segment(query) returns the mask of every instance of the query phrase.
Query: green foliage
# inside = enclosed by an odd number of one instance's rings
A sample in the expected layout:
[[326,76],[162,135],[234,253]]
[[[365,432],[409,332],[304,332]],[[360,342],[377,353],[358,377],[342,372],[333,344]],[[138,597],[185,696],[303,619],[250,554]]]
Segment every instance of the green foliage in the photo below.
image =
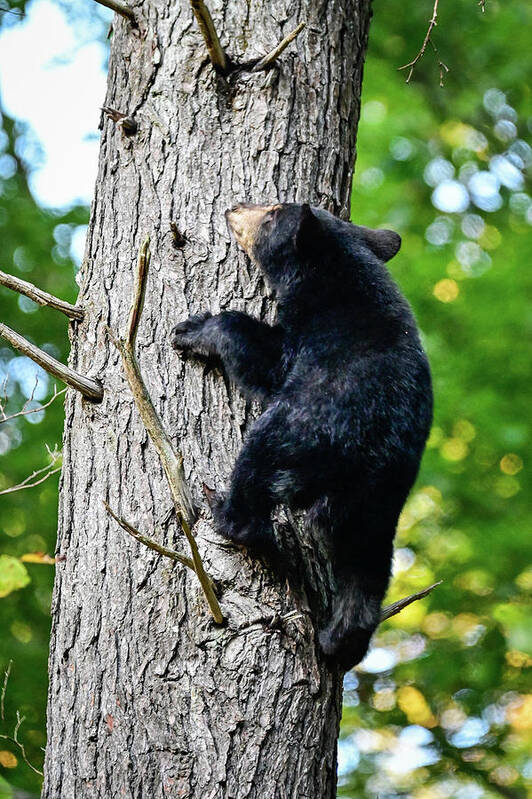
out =
[[[532,60],[524,29],[532,20],[530,5],[487,3],[484,19],[473,3],[445,2],[434,36],[440,56],[428,50],[407,87],[394,73],[394,67],[412,59],[422,41],[431,10],[418,4],[400,20],[388,0],[377,10],[365,75],[352,219],[367,225],[395,227],[403,236],[402,252],[389,266],[416,311],[432,366],[435,391],[435,421],[417,486],[403,513],[397,537],[396,573],[388,595],[392,601],[440,578],[445,582],[432,595],[385,623],[374,640],[376,651],[363,667],[348,676],[340,752],[341,770],[339,796],[426,799],[505,796],[524,797],[532,774],[532,699],[531,695],[532,637],[529,597],[532,586],[532,552],[529,537],[531,476],[527,461],[530,448],[530,316],[532,236],[530,93],[525,81]],[[444,90],[438,86],[438,56],[451,67]]]
[[13,789],[6,780],[0,777],[0,799],[13,799]]
[[[0,496],[0,596],[1,629],[0,642],[0,668],[4,669],[10,658],[15,662],[6,701],[6,716],[12,728],[18,710],[26,719],[21,732],[31,763],[42,764],[42,747],[45,742],[45,716],[50,609],[53,569],[44,562],[22,563],[20,558],[29,553],[54,553],[57,518],[57,477],[53,476],[36,487]],[[1,118],[0,139],[0,267],[72,302],[77,294],[73,265],[69,252],[69,237],[78,226],[86,224],[89,211],[82,207],[59,213],[39,209],[28,188],[26,164],[18,154],[26,149],[27,130],[4,114]],[[63,397],[59,397],[45,411],[0,423],[0,491],[19,484],[35,471],[51,462],[46,446],[51,450],[62,441]],[[5,288],[0,288],[0,319],[64,361],[69,351],[66,319],[60,314],[41,308]],[[0,397],[6,416],[20,411],[35,390],[33,403],[43,402],[54,393],[52,382],[0,339]],[[0,767],[8,782],[37,793],[40,785],[40,779],[18,758],[17,768]],[[23,579],[30,583],[22,590],[6,590],[21,588]],[[8,584],[7,565],[11,571]],[[35,389],[36,374],[39,380]]]

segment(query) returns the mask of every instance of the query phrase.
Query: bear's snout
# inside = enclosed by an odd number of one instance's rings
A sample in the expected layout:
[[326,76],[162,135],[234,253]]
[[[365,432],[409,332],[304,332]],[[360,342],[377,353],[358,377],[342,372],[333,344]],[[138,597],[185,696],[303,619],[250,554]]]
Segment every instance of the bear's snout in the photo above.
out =
[[251,256],[253,247],[263,220],[267,213],[280,207],[278,204],[265,206],[241,203],[234,206],[225,212],[226,221],[238,244]]

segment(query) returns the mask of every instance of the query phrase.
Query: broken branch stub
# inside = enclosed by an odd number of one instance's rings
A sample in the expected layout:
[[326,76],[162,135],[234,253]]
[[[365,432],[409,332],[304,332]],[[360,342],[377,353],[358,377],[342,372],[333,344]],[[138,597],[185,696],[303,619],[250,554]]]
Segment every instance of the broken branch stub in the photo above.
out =
[[125,3],[120,0],[95,0],[100,4],[114,11],[114,12],[127,19],[134,25],[138,25],[137,19],[133,10]]
[[138,132],[138,124],[135,118],[117,110],[103,105],[101,109],[107,117],[109,117],[122,131],[126,135],[131,136]]
[[197,23],[206,45],[210,60],[215,70],[222,75],[226,75],[229,67],[229,60],[221,44],[209,10],[202,0],[190,0],[190,4],[196,19]]
[[256,72],[267,69],[277,60],[282,53],[299,34],[306,25],[303,21],[273,49],[268,53],[259,59],[243,63],[239,63],[233,60],[227,55],[220,42],[210,11],[203,0],[190,0],[190,4],[206,46],[209,58],[216,72],[225,79],[231,72],[247,71]]
[[416,593],[403,598],[381,609],[381,617],[380,621],[382,622],[399,613],[410,604],[427,596],[437,587],[442,584],[441,580]]

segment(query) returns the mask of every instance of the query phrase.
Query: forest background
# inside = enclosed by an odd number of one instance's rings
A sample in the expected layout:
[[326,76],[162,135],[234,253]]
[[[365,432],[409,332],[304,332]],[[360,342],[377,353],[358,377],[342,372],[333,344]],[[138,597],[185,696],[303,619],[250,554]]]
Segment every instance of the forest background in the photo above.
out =
[[[394,227],[403,237],[402,251],[389,267],[415,309],[432,366],[436,399],[435,420],[419,479],[400,521],[390,602],[440,579],[441,587],[382,626],[363,665],[347,675],[339,759],[339,796],[428,799],[532,796],[532,635],[529,598],[532,586],[530,439],[531,435],[532,233],[532,49],[530,45],[532,7],[527,0],[505,1],[444,0],[432,40],[408,84],[398,68],[413,58],[421,46],[432,11],[430,2],[412,3],[407,14],[398,0],[381,0],[375,7],[365,72],[351,218],[361,225]],[[103,100],[109,12],[91,2],[38,0],[8,4],[0,0],[0,268],[73,302],[97,154],[99,104]],[[25,718],[19,731],[30,763],[40,770],[44,743],[50,603],[54,567],[40,553],[54,553],[57,509],[57,473],[28,490],[7,491],[41,468],[33,483],[58,468],[63,418],[62,396],[38,411],[62,387],[0,340],[0,394],[4,415],[35,408],[35,413],[0,422],[0,673],[12,665],[0,722],[0,734],[12,735],[18,713]],[[60,315],[0,288],[0,319],[64,361],[68,353],[67,326]],[[41,779],[9,740],[0,738],[0,799],[38,796]],[[83,114],[69,92],[39,99],[35,90],[56,68],[72,76],[61,84],[85,99]],[[19,101],[26,88],[34,92],[32,114]],[[38,37],[12,38],[27,29],[40,31]],[[15,54],[30,39],[37,49]]]

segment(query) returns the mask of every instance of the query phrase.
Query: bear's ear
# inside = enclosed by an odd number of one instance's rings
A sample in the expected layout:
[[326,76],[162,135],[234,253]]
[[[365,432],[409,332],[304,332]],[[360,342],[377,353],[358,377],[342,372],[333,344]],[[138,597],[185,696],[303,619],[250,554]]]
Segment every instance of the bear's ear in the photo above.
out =
[[384,229],[373,229],[361,226],[355,226],[358,234],[362,240],[372,251],[379,259],[386,262],[396,255],[400,248],[401,244],[401,237],[395,231]]
[[316,252],[321,236],[322,225],[320,221],[313,212],[311,206],[306,203],[301,206],[301,213],[295,235],[295,246],[297,251],[302,254],[307,255]]

